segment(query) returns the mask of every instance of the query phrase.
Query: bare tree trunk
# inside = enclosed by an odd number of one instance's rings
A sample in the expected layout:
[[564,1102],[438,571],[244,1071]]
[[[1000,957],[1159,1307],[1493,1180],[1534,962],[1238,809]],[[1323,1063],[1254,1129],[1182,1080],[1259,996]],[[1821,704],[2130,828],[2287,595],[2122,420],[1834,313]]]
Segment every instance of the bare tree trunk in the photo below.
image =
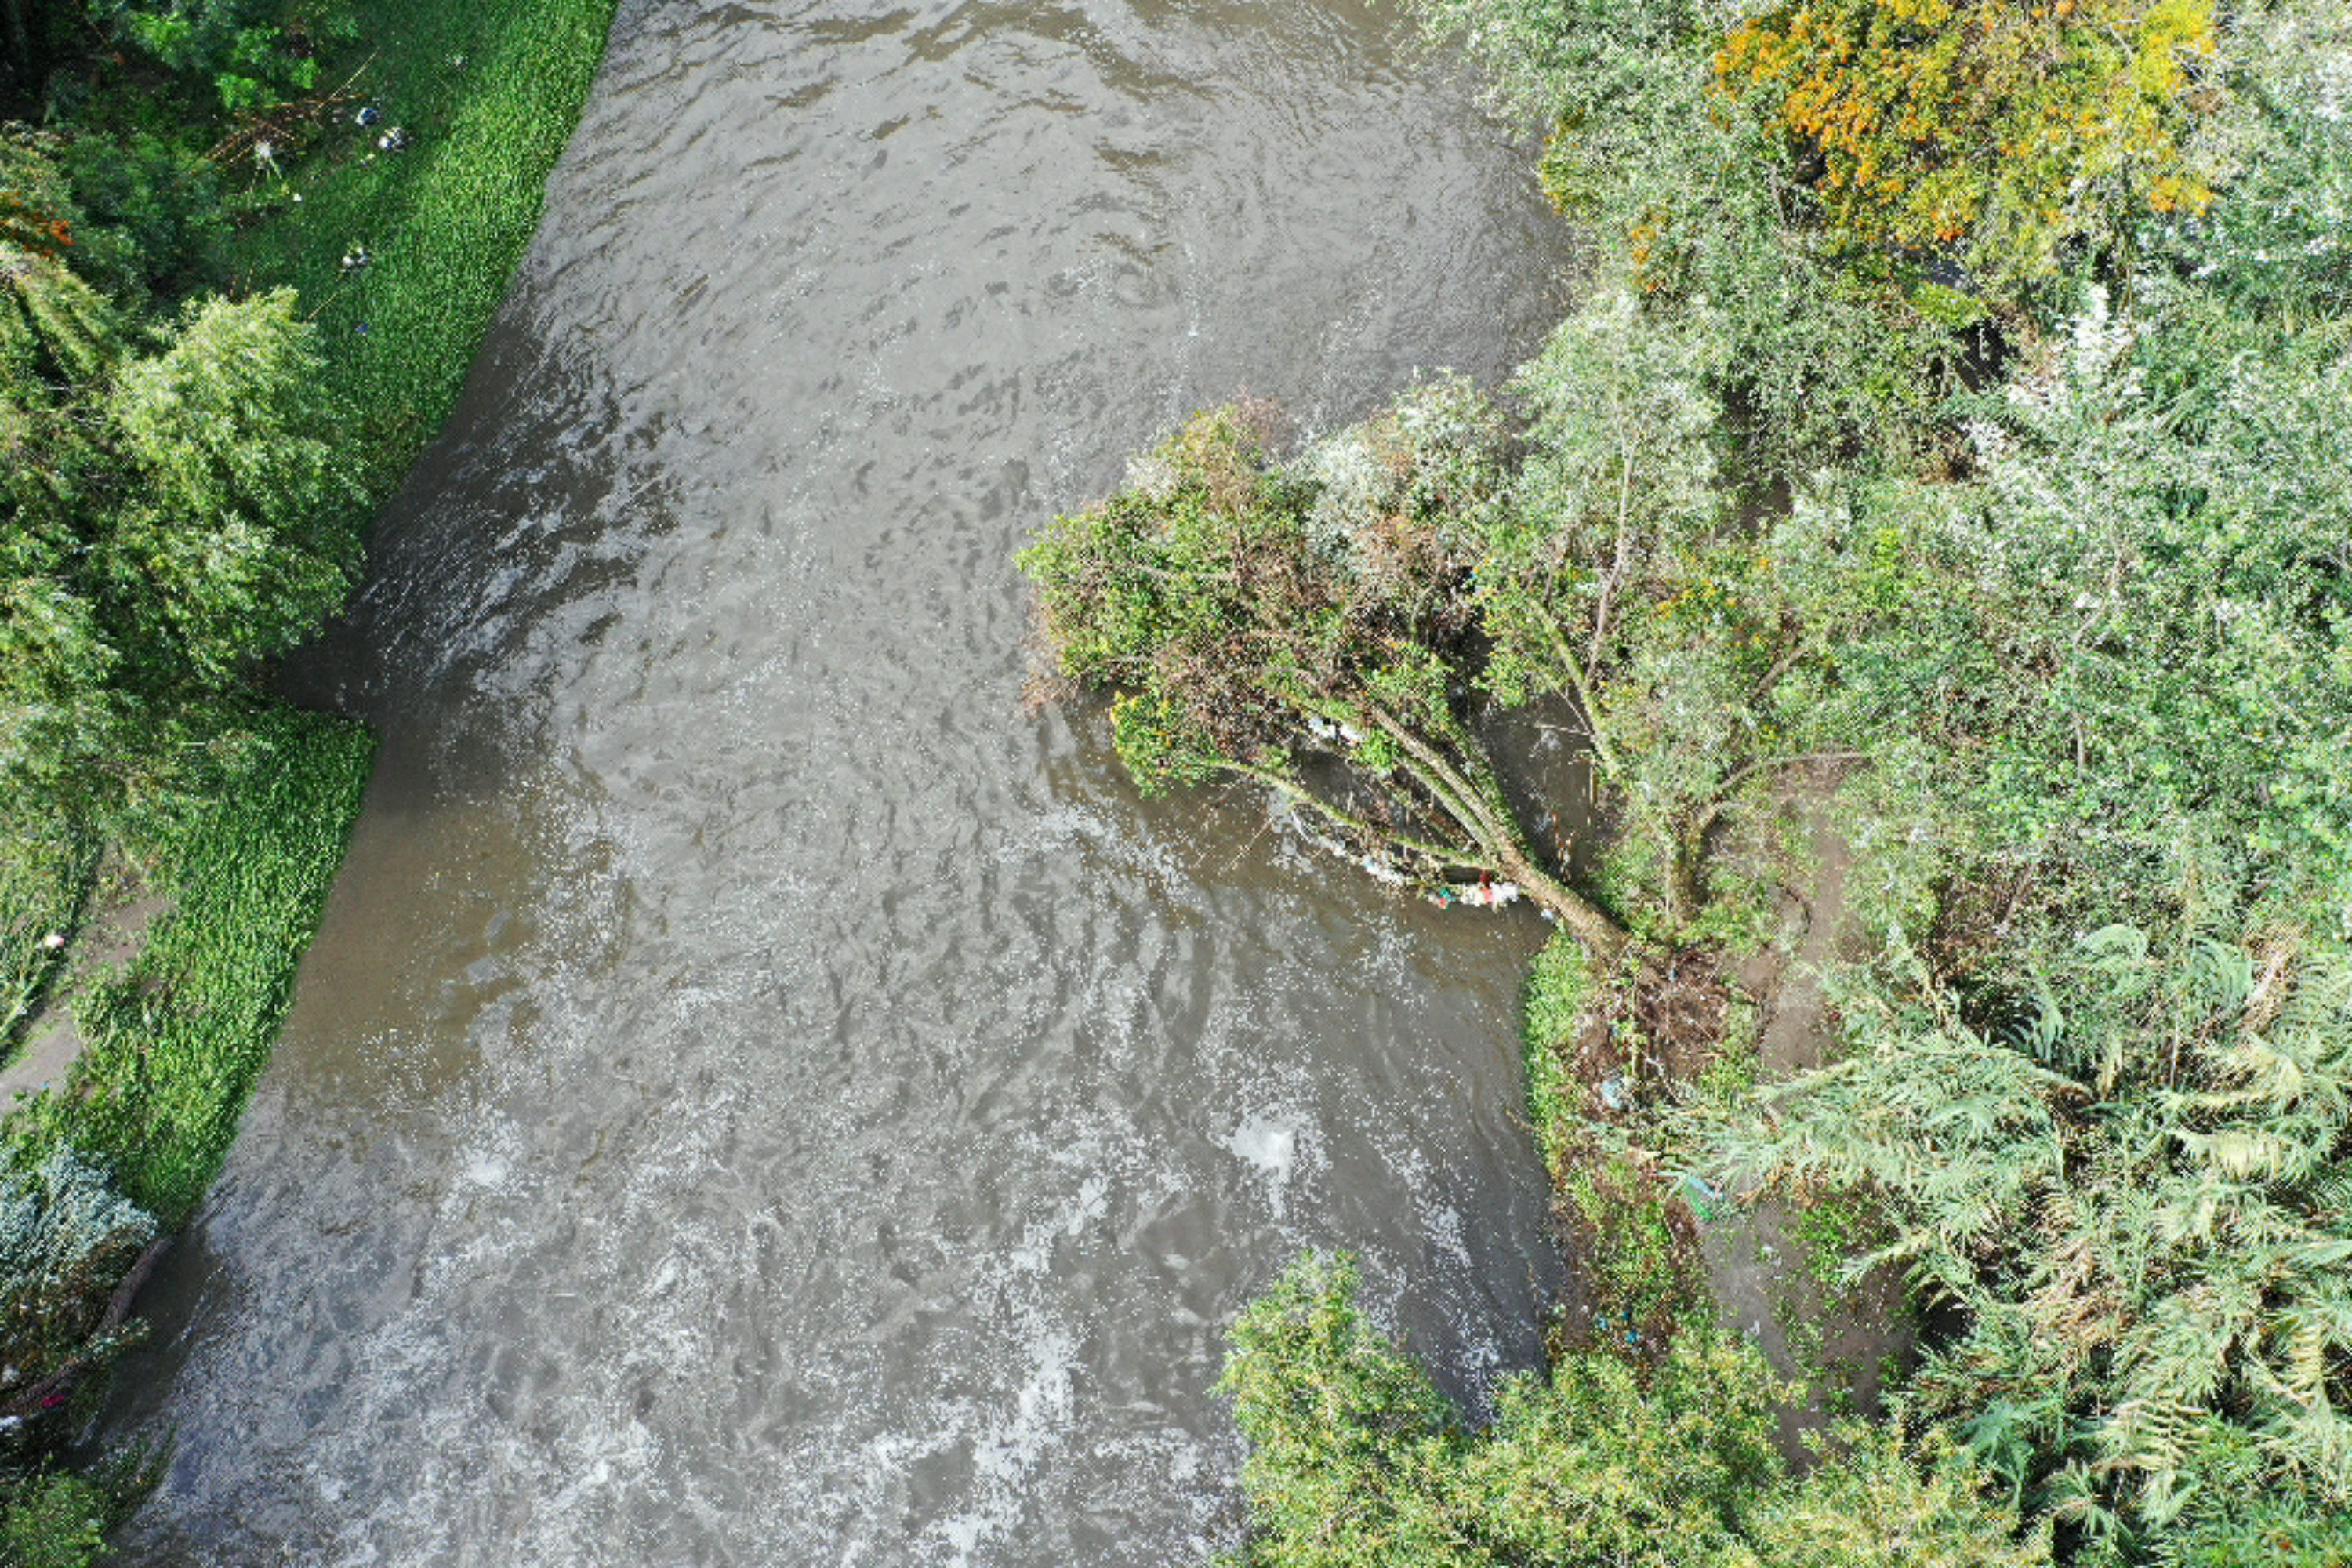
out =
[[1705,900],[1701,869],[1706,829],[1713,813],[1683,829],[1667,835],[1668,868],[1666,890],[1669,918],[1678,932],[1695,920]]
[[1630,943],[1630,934],[1596,905],[1515,848],[1500,857],[1506,874],[1521,887],[1531,900],[1552,914],[1584,947],[1597,973],[1604,973],[1613,968]]
[[1459,720],[1450,718],[1442,735],[1433,740],[1371,700],[1335,701],[1322,716],[1381,731],[1402,749],[1401,765],[1424,791],[1439,816],[1465,840],[1458,852],[1388,828],[1375,827],[1316,797],[1294,782],[1255,766],[1239,765],[1235,771],[1261,778],[1328,817],[1367,837],[1454,867],[1490,869],[1520,887],[1526,895],[1570,931],[1601,970],[1612,967],[1630,943],[1631,934],[1593,901],[1574,889],[1549,869],[1511,806],[1486,747]]
[[1552,913],[1585,947],[1598,972],[1612,968],[1630,942],[1630,933],[1600,907],[1550,871],[1510,805],[1490,757],[1478,739],[1463,726],[1453,738],[1465,761],[1465,781],[1486,807],[1481,819],[1494,840],[1487,847],[1509,876],[1541,907]]

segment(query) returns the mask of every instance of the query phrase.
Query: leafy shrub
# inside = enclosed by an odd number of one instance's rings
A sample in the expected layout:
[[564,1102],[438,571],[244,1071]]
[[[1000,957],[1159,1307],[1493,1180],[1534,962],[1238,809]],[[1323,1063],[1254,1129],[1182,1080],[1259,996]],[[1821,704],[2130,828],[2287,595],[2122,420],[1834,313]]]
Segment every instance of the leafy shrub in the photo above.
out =
[[2012,1568],[2048,1563],[2047,1531],[2017,1539],[2014,1513],[1983,1502],[1939,1438],[1906,1449],[1897,1435],[1847,1428],[1836,1448],[1801,1479],[1790,1479],[1773,1441],[1780,1387],[1754,1348],[1709,1329],[1684,1333],[1654,1366],[1600,1351],[1568,1354],[1545,1376],[1516,1375],[1496,1390],[1495,1420],[1484,1432],[1468,1431],[1423,1374],[1366,1321],[1355,1301],[1360,1278],[1349,1259],[1307,1258],[1236,1321],[1222,1386],[1252,1447],[1244,1470],[1253,1531],[1239,1561],[1276,1568],[1435,1568],[1450,1564],[1612,1564],[1625,1568]]
[[58,1375],[105,1363],[131,1337],[105,1321],[110,1297],[158,1231],[153,1218],[116,1194],[99,1172],[69,1151],[54,1148],[37,1163],[0,1173],[0,1402],[9,1408],[0,1443],[18,1446],[63,1399]]
[[[1886,614],[1848,622],[1822,663],[1795,673],[1787,716],[1815,745],[1843,744],[1871,754],[1880,777],[1875,807],[1987,855],[1975,874],[2029,865],[2033,874],[2007,924],[2024,942],[2043,921],[2074,929],[2097,919],[2160,920],[2185,882],[2248,900],[2244,922],[2309,919],[2352,935],[2352,801],[2340,759],[2352,724],[2352,681],[2345,663],[2352,601],[2340,552],[2352,529],[2352,493],[2340,456],[2352,441],[2352,363],[2327,337],[2233,318],[2202,290],[2150,282],[2136,316],[2109,310],[2095,292],[2069,331],[2027,361],[2007,395],[1969,405],[1978,473],[1969,484],[1860,487],[1798,507],[1773,552],[1786,561],[1807,550],[1864,598],[1885,595]],[[1812,542],[1840,536],[1895,539],[1902,573],[1882,590],[1849,550],[1842,565]]]
[[226,280],[224,250],[228,236],[217,170],[210,161],[147,132],[119,135],[83,133],[64,141],[58,156],[83,218],[77,226],[72,265],[110,296],[137,311],[154,300],[176,300],[202,288],[217,288]]
[[2062,244],[2077,237],[2110,242],[2137,210],[2203,211],[2214,192],[2187,153],[2197,114],[2219,100],[2212,61],[2219,46],[2210,0],[2060,0],[2029,8],[2001,0],[1789,0],[1732,28],[1714,60],[1717,82],[1790,135],[1820,167],[1810,186],[1832,230],[1854,247],[1963,255],[1976,269],[1997,278],[2050,271]]
[[79,1568],[96,1560],[104,1548],[104,1533],[110,1516],[109,1500],[97,1485],[68,1472],[49,1470],[25,1477],[0,1476],[0,1563],[8,1568]]
[[1927,1356],[1909,1393],[1916,1406],[1953,1421],[1979,1462],[2115,1555],[2249,1484],[2306,1521],[2352,1508],[2352,1298],[2345,1284],[2352,1241],[2342,1198],[2352,1180],[2341,1156],[2352,1136],[2352,959],[2342,950],[2221,941],[2190,930],[2158,946],[2133,929],[2112,926],[2085,939],[2039,980],[2040,1015],[2006,1042],[1971,1031],[1932,987],[1906,1008],[1860,994],[1844,997],[1852,1053],[1839,1063],[1766,1089],[1711,1131],[1715,1161],[1742,1182],[1798,1194],[1843,1193],[1873,1203],[1893,1239],[1849,1269],[1891,1261],[1907,1267],[1926,1295],[1960,1310],[1963,1331]]
[[2021,1530],[2013,1510],[1989,1504],[1979,1495],[1979,1477],[1946,1435],[1934,1428],[1913,1445],[1895,1426],[1870,1426],[1849,1419],[1833,1426],[1819,1463],[1799,1482],[1754,1498],[1742,1518],[1755,1568],[2025,1568],[2052,1562],[2052,1521]]
[[260,0],[89,0],[91,20],[121,42],[135,47],[173,73],[210,80],[223,107],[233,113],[262,108],[294,91],[307,91],[316,84],[316,60],[286,53],[279,27],[262,18],[277,8]]
[[119,1449],[78,1473],[45,1468],[29,1470],[0,1470],[0,1568],[80,1568],[105,1559],[104,1534],[126,1518],[159,1479],[161,1451],[134,1448]]

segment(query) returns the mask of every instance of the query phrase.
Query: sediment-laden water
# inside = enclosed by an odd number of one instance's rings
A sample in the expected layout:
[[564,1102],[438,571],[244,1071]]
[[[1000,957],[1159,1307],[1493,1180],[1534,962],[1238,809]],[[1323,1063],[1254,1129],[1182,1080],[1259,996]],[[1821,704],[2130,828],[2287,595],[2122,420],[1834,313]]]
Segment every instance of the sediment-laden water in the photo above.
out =
[[1167,1564],[1234,1538],[1238,1444],[1211,1388],[1229,1317],[1303,1246],[1360,1249],[1383,1311],[1463,1389],[1534,1358],[1536,1307],[1554,1275],[1514,1053],[1515,988],[1539,924],[1412,906],[1295,850],[1248,797],[1139,802],[1084,718],[1024,712],[1024,595],[1010,556],[1034,524],[1114,485],[1129,451],[1188,411],[1243,390],[1279,397],[1310,431],[1356,416],[1424,366],[1499,376],[1557,313],[1564,242],[1514,145],[1477,114],[1471,87],[1404,58],[1395,13],[1296,1],[841,5],[625,4],[604,77],[460,412],[383,520],[354,621],[295,674],[306,698],[367,716],[383,733],[382,767],[277,1059],[223,1182],[147,1300],[157,1334],[125,1368],[110,1433],[178,1425],[176,1459],[128,1543],[133,1563]]

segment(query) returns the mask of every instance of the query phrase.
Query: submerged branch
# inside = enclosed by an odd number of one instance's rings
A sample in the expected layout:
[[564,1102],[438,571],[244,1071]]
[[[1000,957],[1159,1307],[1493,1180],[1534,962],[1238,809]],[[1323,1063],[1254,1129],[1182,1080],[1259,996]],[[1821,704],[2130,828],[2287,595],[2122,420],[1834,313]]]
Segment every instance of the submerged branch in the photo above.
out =
[[1256,764],[1229,762],[1221,764],[1231,772],[1263,782],[1289,799],[1309,808],[1341,827],[1374,842],[1384,843],[1449,867],[1496,872],[1503,868],[1496,858],[1481,855],[1472,847],[1444,845],[1373,823],[1328,801],[1279,771]]

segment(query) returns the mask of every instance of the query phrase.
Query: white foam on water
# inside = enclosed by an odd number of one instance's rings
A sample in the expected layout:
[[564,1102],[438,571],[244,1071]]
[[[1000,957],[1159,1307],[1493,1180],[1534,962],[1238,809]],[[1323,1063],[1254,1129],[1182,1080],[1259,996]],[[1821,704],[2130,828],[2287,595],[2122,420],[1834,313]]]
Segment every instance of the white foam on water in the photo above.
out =
[[974,1506],[940,1521],[936,1534],[949,1547],[952,1564],[968,1564],[983,1542],[1017,1523],[1025,1506],[1026,1484],[1039,1462],[1068,1429],[1074,1404],[1073,1375],[1077,1352],[1076,1340],[1064,1331],[1042,1329],[1024,1349],[1029,1369],[1009,1408],[992,1415],[972,1444]]
[[1285,1215],[1290,1184],[1297,1167],[1302,1124],[1297,1117],[1276,1114],[1255,1114],[1243,1120],[1222,1142],[1223,1147],[1260,1173],[1266,1180],[1268,1203],[1277,1220]]

